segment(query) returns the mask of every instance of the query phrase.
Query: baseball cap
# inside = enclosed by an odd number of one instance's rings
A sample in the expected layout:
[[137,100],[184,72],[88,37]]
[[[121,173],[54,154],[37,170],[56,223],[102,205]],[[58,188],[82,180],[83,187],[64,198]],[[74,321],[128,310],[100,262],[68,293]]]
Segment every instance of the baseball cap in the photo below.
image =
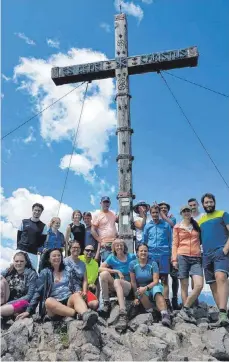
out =
[[190,210],[191,213],[191,209],[189,205],[185,205],[180,208],[180,213],[181,213],[186,209]]
[[104,196],[101,198],[101,202],[108,201],[106,202],[111,202],[109,197],[108,196]]

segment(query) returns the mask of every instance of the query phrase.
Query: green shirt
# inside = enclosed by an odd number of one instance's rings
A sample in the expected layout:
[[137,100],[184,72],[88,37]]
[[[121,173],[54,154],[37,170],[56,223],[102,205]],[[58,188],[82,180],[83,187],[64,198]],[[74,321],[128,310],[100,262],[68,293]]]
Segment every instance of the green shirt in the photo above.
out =
[[87,274],[88,284],[95,284],[96,281],[98,277],[98,271],[99,269],[97,261],[96,261],[93,259],[92,258],[90,262],[86,262],[86,258],[85,255],[81,255],[80,257],[79,255],[79,259],[85,263],[86,267]]

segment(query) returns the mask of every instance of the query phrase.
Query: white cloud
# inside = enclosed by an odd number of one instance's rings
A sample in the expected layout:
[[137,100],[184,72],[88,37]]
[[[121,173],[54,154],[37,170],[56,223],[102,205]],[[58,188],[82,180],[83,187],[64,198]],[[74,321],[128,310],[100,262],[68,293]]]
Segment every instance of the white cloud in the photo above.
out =
[[60,45],[59,41],[58,40],[50,39],[46,39],[47,45],[52,48],[56,48],[58,49]]
[[[1,239],[4,240],[4,246],[1,246],[1,252],[0,267],[2,268],[8,265],[16,249],[16,240],[17,230],[21,223],[21,219],[31,217],[31,212],[32,206],[36,201],[44,205],[44,211],[42,214],[41,220],[47,224],[48,224],[52,217],[56,215],[59,207],[59,201],[50,196],[43,196],[36,193],[33,193],[24,188],[19,188],[12,193],[12,196],[5,198],[2,189],[1,206],[1,214],[2,220],[0,221],[1,229]],[[59,215],[62,221],[61,231],[65,232],[67,224],[70,222],[73,209],[62,202]]]
[[11,79],[12,78],[8,77],[2,73],[2,78],[7,82],[11,80]]
[[154,0],[142,0],[143,3],[148,4],[152,4]]
[[34,193],[38,194],[39,192],[36,186],[29,186],[29,188],[28,186],[29,190],[33,192]]
[[91,205],[95,206],[95,199],[96,199],[94,195],[91,194],[90,197],[90,201]]
[[[142,9],[139,5],[135,5],[133,2],[129,2],[121,1],[121,6],[122,12],[123,12],[131,16],[137,17],[139,24],[143,18],[144,13]],[[118,11],[120,11],[120,0],[116,0],[114,1],[115,9]]]
[[30,45],[34,45],[33,46],[37,44],[33,41],[33,40],[28,37],[23,33],[19,33],[21,32],[17,33],[14,33],[16,36],[20,38],[26,42],[26,44]]
[[70,169],[78,175],[82,175],[85,179],[91,182],[93,182],[95,175],[94,171],[93,173],[94,164],[91,160],[83,155],[79,154],[73,154],[72,159],[70,155],[66,155],[61,159],[60,163],[60,167],[61,169],[65,169],[69,167],[70,159],[71,159],[71,164]]
[[26,144],[36,141],[36,138],[34,136],[34,129],[31,125],[29,128],[29,135],[24,139],[23,140],[24,143]]
[[[73,158],[72,169],[75,173],[83,175],[88,180],[93,174],[95,166],[103,167],[103,154],[108,151],[108,145],[109,137],[114,134],[116,119],[115,111],[112,107],[115,91],[114,84],[111,78],[100,81],[95,81],[89,84],[87,96],[77,138],[76,147],[76,153]],[[89,49],[78,49],[72,48],[66,54],[60,53],[51,55],[47,60],[31,58],[21,58],[19,63],[14,69],[14,80],[19,83],[19,89],[28,92],[32,99],[36,112],[46,107],[71,90],[73,85],[56,86],[51,79],[51,70],[52,66],[63,66],[106,60],[106,56],[102,53],[93,51]],[[59,142],[63,140],[68,140],[72,142],[73,136],[78,123],[85,86],[80,86],[76,90],[48,109],[40,115],[40,122],[41,136],[49,146],[52,141]],[[65,168],[68,162],[70,156],[67,155],[62,158],[60,167]]]
[[104,22],[102,22],[101,24],[100,22],[100,27],[105,30],[105,32],[109,33],[111,30],[111,28],[109,24]]

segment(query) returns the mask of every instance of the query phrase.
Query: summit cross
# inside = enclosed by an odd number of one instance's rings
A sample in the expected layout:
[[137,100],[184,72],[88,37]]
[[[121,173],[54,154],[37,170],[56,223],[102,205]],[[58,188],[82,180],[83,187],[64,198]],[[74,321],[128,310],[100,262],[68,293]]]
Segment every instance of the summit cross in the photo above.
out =
[[115,15],[115,59],[91,63],[62,67],[56,67],[52,68],[51,75],[52,79],[56,85],[60,85],[85,81],[84,82],[109,78],[116,78],[117,125],[116,135],[118,136],[118,153],[117,160],[118,164],[119,186],[119,191],[117,197],[119,201],[119,237],[125,241],[131,253],[133,250],[133,211],[132,211],[134,195],[132,189],[132,162],[134,158],[132,155],[131,138],[133,131],[131,127],[130,110],[129,75],[151,72],[157,72],[164,70],[187,67],[193,67],[197,66],[198,60],[198,51],[196,46],[183,49],[160,52],[128,57],[127,19],[124,13]]

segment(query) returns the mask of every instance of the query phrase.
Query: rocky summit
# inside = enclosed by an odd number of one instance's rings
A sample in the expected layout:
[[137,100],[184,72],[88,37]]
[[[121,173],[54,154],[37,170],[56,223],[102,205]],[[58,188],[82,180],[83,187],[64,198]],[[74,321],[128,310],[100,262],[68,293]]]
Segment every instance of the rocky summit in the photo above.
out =
[[229,361],[229,329],[223,327],[215,329],[211,329],[211,322],[217,321],[218,315],[217,309],[201,302],[194,310],[194,315],[197,321],[197,325],[187,323],[180,319],[178,312],[174,312],[173,321],[171,329],[164,327],[160,323],[155,323],[151,314],[139,314],[129,322],[127,332],[120,334],[116,332],[115,327],[117,308],[112,311],[111,317],[107,322],[100,317],[97,324],[92,330],[83,330],[81,321],[68,318],[58,321],[49,321],[42,323],[36,315],[30,318],[13,322],[2,323],[1,338],[1,361],[144,361]]

